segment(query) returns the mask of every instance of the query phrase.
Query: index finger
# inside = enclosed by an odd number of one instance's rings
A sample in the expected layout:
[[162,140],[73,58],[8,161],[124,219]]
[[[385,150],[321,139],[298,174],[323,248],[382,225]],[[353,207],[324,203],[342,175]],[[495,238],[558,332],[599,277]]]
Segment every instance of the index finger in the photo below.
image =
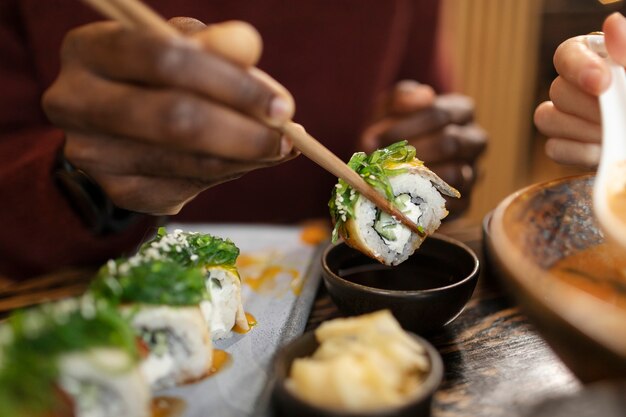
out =
[[379,133],[379,141],[384,145],[395,142],[399,140],[410,138],[430,133],[442,128],[450,122],[450,117],[448,113],[434,107],[430,107],[398,120],[386,119],[378,124],[382,127],[384,121],[384,131]]
[[560,45],[557,49],[554,56],[554,65],[558,73],[565,79],[587,93],[597,96],[608,87],[610,80],[610,72],[604,60],[600,57],[588,47],[585,41],[585,36],[579,36],[567,40]]
[[178,87],[210,98],[245,114],[251,115],[271,125],[278,125],[292,117],[294,110],[293,97],[284,89],[277,89],[272,85],[261,81],[250,72],[251,68],[244,68],[216,54],[205,52],[199,42],[187,38],[164,39],[148,33],[133,31],[127,31],[115,24],[103,23],[96,23],[71,31],[64,44],[64,55],[70,59],[79,59],[94,72],[107,78],[160,87]]

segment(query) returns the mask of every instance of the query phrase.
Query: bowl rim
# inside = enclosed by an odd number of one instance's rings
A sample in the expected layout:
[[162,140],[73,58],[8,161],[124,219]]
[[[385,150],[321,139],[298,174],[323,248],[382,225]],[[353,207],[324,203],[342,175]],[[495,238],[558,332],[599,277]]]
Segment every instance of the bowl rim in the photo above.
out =
[[[513,193],[500,202],[494,210],[490,223],[489,246],[503,272],[503,279],[512,281],[523,288],[543,308],[553,312],[570,326],[580,331],[593,340],[621,356],[626,355],[626,333],[623,329],[626,321],[626,311],[603,301],[578,288],[561,281],[550,279],[547,272],[533,263],[523,262],[524,256],[510,240],[504,224],[504,216],[507,210],[513,203],[526,196],[537,192],[542,189],[573,180],[594,177],[594,173],[586,173],[532,184]],[[565,296],[546,298],[544,292],[545,287],[532,284],[535,280],[541,279],[545,283],[551,286],[551,292],[561,294]],[[511,271],[511,264],[525,263],[524,274],[516,274]],[[599,313],[604,319],[600,322],[592,320],[588,313],[590,310]],[[510,260],[504,263],[503,258]]]
[[[469,254],[473,260],[473,266],[472,271],[460,280],[445,286],[419,290],[392,290],[377,288],[355,283],[344,278],[333,272],[327,264],[327,257],[330,251],[342,245],[350,247],[343,241],[333,244],[329,244],[325,249],[321,258],[322,267],[325,274],[323,274],[324,278],[332,277],[333,280],[349,287],[353,287],[354,289],[382,295],[397,297],[404,296],[436,293],[452,289],[456,287],[461,286],[470,281],[477,279],[480,267],[480,262],[478,257],[472,249],[461,241],[438,233],[436,233],[426,238],[441,241],[459,247]],[[351,248],[352,249],[358,252],[358,250]]]
[[[274,357],[273,362],[273,370],[275,378],[275,390],[279,389],[302,407],[325,412],[330,413],[334,416],[349,417],[355,417],[359,416],[370,417],[390,417],[401,411],[411,407],[433,396],[440,387],[444,377],[444,366],[442,357],[438,350],[426,339],[412,332],[403,329],[405,333],[416,340],[425,350],[431,366],[416,395],[405,403],[397,406],[382,408],[371,411],[365,411],[353,412],[319,406],[311,403],[301,398],[294,393],[287,387],[286,383],[289,378],[289,373],[292,365],[285,366],[287,373],[284,378],[280,377],[278,370],[281,365],[278,361],[287,356],[287,352],[296,344],[301,342],[305,339],[311,339],[315,345],[315,349],[320,346],[315,336],[315,330],[308,331],[292,340],[287,344],[281,347]],[[301,358],[307,356],[298,356],[294,358]]]

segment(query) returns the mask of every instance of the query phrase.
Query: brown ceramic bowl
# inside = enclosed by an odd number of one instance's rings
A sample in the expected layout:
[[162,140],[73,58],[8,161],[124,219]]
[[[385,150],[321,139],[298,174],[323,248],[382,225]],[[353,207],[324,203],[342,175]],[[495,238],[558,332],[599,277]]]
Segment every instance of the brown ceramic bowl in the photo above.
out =
[[293,341],[279,350],[274,359],[274,372],[276,380],[274,386],[274,408],[278,416],[320,417],[430,417],[432,398],[443,378],[443,365],[440,355],[430,343],[416,335],[411,334],[426,350],[431,367],[429,372],[416,395],[403,406],[386,409],[368,413],[348,413],[315,406],[301,399],[295,395],[287,388],[286,383],[291,367],[292,362],[297,358],[312,355],[319,345],[312,330]]
[[345,315],[358,315],[388,308],[405,329],[420,334],[426,334],[439,329],[453,320],[460,314],[473,293],[479,274],[479,262],[474,252],[461,242],[445,236],[436,234],[425,240],[419,249],[407,260],[398,266],[392,267],[382,265],[343,243],[329,246],[322,256],[322,272],[325,285],[333,301]]
[[580,287],[559,279],[549,270],[555,263],[563,258],[604,242],[604,238],[593,216],[591,199],[594,176],[584,175],[542,183],[525,188],[511,195],[498,205],[488,226],[487,247],[496,271],[509,287],[530,319],[536,326],[545,339],[571,370],[584,382],[610,378],[626,378],[626,310],[594,296]]

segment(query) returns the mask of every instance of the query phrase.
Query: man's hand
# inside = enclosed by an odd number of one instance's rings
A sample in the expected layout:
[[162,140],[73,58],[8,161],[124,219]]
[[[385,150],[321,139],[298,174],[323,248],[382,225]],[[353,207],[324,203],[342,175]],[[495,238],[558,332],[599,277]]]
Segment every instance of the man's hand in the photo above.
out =
[[239,177],[252,170],[277,164],[294,157],[291,141],[267,125],[277,125],[293,117],[294,105],[291,95],[276,82],[255,67],[261,53],[262,44],[259,34],[250,26],[241,22],[229,22],[207,27],[195,19],[177,18],[170,22],[187,36],[179,39],[167,39],[141,31],[126,30],[113,22],[93,23],[74,30],[67,35],[61,50],[62,66],[58,78],[45,94],[42,104],[50,120],[66,132],[65,156],[68,160],[94,178],[118,207],[151,214],[175,214],[201,191],[211,186]]
[[416,149],[416,156],[443,179],[461,192],[461,199],[452,199],[447,202],[450,210],[454,215],[459,213],[469,206],[471,190],[475,180],[475,161],[485,148],[487,143],[487,136],[484,130],[474,123],[474,104],[468,97],[456,94],[452,94],[437,96],[431,87],[412,81],[400,81],[388,95],[382,107],[380,119],[368,128],[363,134],[361,144],[364,150],[369,152],[406,138]]

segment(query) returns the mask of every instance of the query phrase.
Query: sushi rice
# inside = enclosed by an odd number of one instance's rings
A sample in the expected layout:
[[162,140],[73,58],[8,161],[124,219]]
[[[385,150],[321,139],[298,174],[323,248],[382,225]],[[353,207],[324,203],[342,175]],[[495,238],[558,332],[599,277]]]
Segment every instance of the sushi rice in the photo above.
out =
[[145,305],[132,314],[131,324],[139,333],[144,343],[148,346],[150,353],[146,359],[141,363],[141,368],[149,384],[155,390],[171,387],[198,379],[206,375],[212,366],[212,346],[211,339],[200,310],[198,306],[188,307],[151,306]]

